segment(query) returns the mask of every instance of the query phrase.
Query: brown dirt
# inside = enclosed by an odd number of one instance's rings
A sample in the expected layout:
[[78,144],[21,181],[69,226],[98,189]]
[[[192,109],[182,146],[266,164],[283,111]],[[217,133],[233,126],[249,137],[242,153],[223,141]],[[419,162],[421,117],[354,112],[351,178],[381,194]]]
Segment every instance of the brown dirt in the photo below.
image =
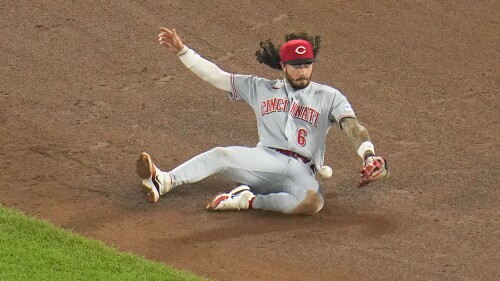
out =
[[[12,1],[0,3],[0,110],[0,135],[1,203],[88,237],[98,239],[122,251],[131,252],[217,280],[493,280],[500,275],[499,233],[499,108],[499,29],[500,7],[499,1],[393,0],[387,1],[268,1],[132,1],[34,1]],[[231,183],[217,176],[172,191],[156,205],[146,203],[140,191],[140,182],[134,171],[134,162],[143,149],[151,153],[158,166],[168,170],[197,154],[216,146],[239,145],[253,146],[257,141],[254,116],[244,103],[231,103],[225,94],[197,79],[155,41],[159,26],[175,27],[188,45],[229,72],[275,77],[279,74],[257,63],[253,55],[262,39],[282,40],[285,33],[300,30],[322,35],[323,45],[315,71],[315,80],[336,87],[348,96],[363,124],[367,126],[380,154],[387,157],[393,172],[391,179],[361,189],[355,188],[360,162],[345,136],[336,128],[330,132],[326,162],[334,167],[334,178],[321,181],[326,191],[325,208],[313,217],[289,216],[258,211],[213,213],[204,211],[205,203],[217,192],[231,189]]]

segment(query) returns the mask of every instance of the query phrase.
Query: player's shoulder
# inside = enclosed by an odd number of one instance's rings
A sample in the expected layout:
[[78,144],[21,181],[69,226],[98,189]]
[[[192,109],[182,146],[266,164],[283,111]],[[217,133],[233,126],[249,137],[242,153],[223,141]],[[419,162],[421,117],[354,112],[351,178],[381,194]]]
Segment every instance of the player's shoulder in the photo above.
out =
[[254,75],[234,74],[233,73],[233,78],[236,82],[236,80],[245,81],[257,84],[270,85],[272,85],[276,83],[276,80],[273,80],[266,78]]
[[272,80],[267,78],[255,76],[255,84],[259,86],[260,88],[264,88],[271,91],[275,91],[284,88],[285,85],[283,81],[279,79],[276,79]]
[[331,86],[323,84],[316,82],[311,82],[311,86],[314,87],[314,92],[317,94],[330,96],[334,97],[339,96],[343,96],[343,94],[337,89]]

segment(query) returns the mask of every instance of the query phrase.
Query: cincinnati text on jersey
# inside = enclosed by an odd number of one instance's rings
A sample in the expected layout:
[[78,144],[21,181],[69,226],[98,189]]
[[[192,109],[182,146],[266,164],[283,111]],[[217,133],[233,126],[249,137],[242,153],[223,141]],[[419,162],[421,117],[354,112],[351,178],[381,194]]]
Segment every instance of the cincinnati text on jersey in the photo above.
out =
[[[320,116],[320,113],[316,110],[312,108],[300,105],[295,102],[293,102],[291,107],[289,113],[292,117],[300,119],[309,123],[316,127]],[[289,100],[282,98],[273,98],[265,100],[261,103],[261,116],[271,113],[276,112],[287,112],[289,107]]]
[[261,116],[263,116],[270,113],[277,112],[287,112],[288,110],[289,103],[288,99],[280,98],[271,98],[273,99],[268,99],[263,101],[261,104]]

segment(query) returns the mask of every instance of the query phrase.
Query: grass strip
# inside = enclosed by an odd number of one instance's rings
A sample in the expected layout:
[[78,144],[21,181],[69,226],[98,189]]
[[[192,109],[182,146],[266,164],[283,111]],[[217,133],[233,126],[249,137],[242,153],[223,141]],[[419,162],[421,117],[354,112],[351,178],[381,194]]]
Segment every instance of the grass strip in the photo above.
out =
[[56,227],[46,222],[29,217],[0,205],[0,280],[115,280],[206,280],[168,267],[162,264],[149,261],[141,257],[125,253],[121,253],[101,242],[87,239],[65,230]]

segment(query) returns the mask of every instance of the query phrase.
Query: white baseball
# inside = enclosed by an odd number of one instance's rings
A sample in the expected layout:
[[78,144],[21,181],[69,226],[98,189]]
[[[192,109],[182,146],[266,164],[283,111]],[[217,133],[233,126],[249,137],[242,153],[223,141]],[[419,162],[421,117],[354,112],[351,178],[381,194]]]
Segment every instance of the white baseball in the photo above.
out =
[[333,172],[332,168],[328,166],[324,166],[319,170],[319,174],[321,178],[326,179],[330,178],[332,176]]

